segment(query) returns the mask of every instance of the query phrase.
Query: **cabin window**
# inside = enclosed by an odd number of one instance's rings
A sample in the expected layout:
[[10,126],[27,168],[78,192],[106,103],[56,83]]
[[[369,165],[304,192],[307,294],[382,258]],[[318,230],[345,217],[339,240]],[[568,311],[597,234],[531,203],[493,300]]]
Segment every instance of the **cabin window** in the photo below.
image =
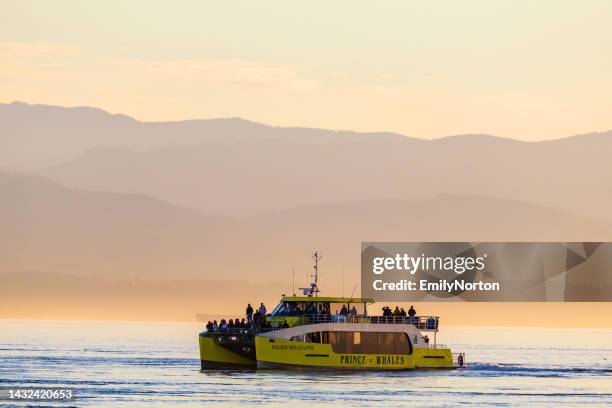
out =
[[406,334],[394,332],[322,332],[322,337],[320,337],[323,343],[330,344],[334,352],[342,354],[412,354],[412,346]]
[[299,316],[303,315],[304,306],[303,302],[280,302],[275,308],[272,312],[270,316]]
[[286,316],[290,315],[290,311],[295,309],[296,303],[297,302],[282,302],[277,305],[273,311],[272,310],[271,316]]
[[309,303],[305,303],[305,310],[304,314],[310,315],[311,314],[318,314],[318,312],[317,303],[311,302],[307,302]]
[[285,304],[282,302],[278,304],[271,313],[271,316],[275,316],[279,315],[279,314],[283,309]]

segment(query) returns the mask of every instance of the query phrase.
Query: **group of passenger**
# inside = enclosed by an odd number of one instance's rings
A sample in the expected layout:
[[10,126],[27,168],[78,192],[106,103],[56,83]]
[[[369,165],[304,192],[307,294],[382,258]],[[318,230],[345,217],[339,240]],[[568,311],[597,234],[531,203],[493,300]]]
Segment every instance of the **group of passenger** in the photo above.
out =
[[416,315],[416,311],[412,305],[407,312],[402,308],[396,306],[394,310],[385,305],[382,309],[384,319],[378,321],[385,322],[392,322],[401,323],[408,322],[406,323],[417,325],[418,328],[432,330],[437,329],[438,325],[437,319],[430,315],[425,321],[423,318],[419,319]]
[[388,306],[384,306],[382,309],[384,318],[385,317],[407,317],[407,316],[412,318],[416,315],[416,311],[412,305],[411,305],[407,313],[403,307],[401,308],[397,306],[395,308],[393,311]]
[[[339,313],[341,315],[347,315],[356,316],[358,313],[356,307],[354,306],[349,310],[346,305],[343,305]],[[338,314],[338,313],[339,312],[335,313]]]
[[267,309],[262,301],[259,306],[255,312],[250,303],[247,306],[245,313],[247,317],[247,323],[253,328],[264,329],[272,327],[270,323],[267,318]]
[[244,318],[229,319],[227,322],[225,319],[221,319],[219,323],[215,320],[206,324],[206,330],[209,332],[227,332],[234,331],[245,332],[251,329],[267,329],[272,327],[267,318],[267,310],[263,301],[255,312],[253,308],[249,303],[245,311],[246,319]]
[[246,317],[247,315],[247,320],[252,323],[257,320],[257,318],[261,316],[265,316],[267,314],[267,310],[263,302],[261,302],[259,307],[255,313],[253,308],[250,303],[247,306],[245,312]]
[[210,332],[215,331],[229,331],[233,329],[245,329],[249,327],[247,323],[244,318],[240,319],[239,317],[235,319],[230,319],[227,322],[225,319],[221,319],[219,323],[215,320],[211,322],[210,320],[206,325],[206,329]]

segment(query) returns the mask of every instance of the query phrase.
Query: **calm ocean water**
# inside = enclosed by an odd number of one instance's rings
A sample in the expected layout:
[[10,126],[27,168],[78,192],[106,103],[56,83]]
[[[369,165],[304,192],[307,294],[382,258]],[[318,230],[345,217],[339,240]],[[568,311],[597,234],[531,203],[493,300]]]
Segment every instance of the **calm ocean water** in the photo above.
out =
[[443,328],[437,340],[467,354],[468,369],[449,371],[377,372],[310,372],[306,371],[200,372],[196,334],[203,329],[200,324],[101,322],[34,321],[0,320],[0,386],[71,387],[77,391],[77,400],[70,402],[46,404],[56,406],[140,406],[163,405],[173,406],[234,405],[310,407],[323,405],[366,406],[499,405],[559,406],[571,405],[612,406],[612,330],[493,328]]

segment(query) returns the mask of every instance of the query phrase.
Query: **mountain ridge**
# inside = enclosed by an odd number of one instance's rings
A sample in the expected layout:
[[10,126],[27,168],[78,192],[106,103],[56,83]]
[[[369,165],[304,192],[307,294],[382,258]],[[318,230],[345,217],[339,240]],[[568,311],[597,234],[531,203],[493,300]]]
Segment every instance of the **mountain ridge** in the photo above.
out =
[[134,123],[146,125],[170,125],[183,124],[188,125],[215,122],[235,122],[268,129],[293,130],[321,131],[333,133],[344,133],[358,135],[378,135],[392,137],[397,141],[401,137],[409,140],[425,142],[432,141],[442,141],[452,139],[460,139],[465,137],[474,138],[472,137],[489,138],[528,143],[539,143],[586,137],[603,136],[608,137],[612,132],[612,128],[599,131],[586,132],[552,139],[530,141],[514,138],[484,133],[469,133],[455,134],[430,138],[425,138],[410,136],[397,132],[380,130],[376,131],[358,131],[347,129],[333,129],[305,126],[277,126],[240,117],[196,118],[177,120],[143,121],[123,113],[111,113],[104,109],[85,105],[69,106],[54,105],[37,103],[33,104],[21,101],[14,101],[7,103],[0,103],[0,109],[8,107],[15,107],[35,110],[48,109],[52,111],[65,113],[70,112],[90,112],[98,114],[103,117],[119,118]]
[[604,240],[612,235],[612,223],[565,211],[524,202],[460,195],[441,195],[425,200],[390,200],[332,203],[295,208],[263,215],[235,218],[209,217],[197,210],[187,209],[149,197],[95,192],[66,188],[55,182],[36,176],[0,173],[0,226],[0,273],[35,270],[91,276],[130,277],[153,279],[226,279],[232,277],[239,280],[247,274],[257,274],[262,279],[273,280],[291,264],[299,270],[310,270],[309,256],[303,256],[312,248],[325,248],[328,271],[346,270],[353,274],[360,269],[355,252],[361,241],[483,241],[526,240],[561,241]]
[[612,188],[599,176],[612,173],[612,138],[603,135],[578,140],[572,139],[535,144],[483,136],[466,137],[419,143],[313,143],[272,139],[259,141],[226,142],[212,141],[192,146],[178,145],[158,147],[143,151],[120,147],[96,148],[61,164],[40,169],[40,174],[74,187],[116,192],[140,192],[214,215],[233,216],[275,211],[303,204],[368,200],[384,198],[418,199],[444,193],[472,194],[509,199],[520,198],[525,201],[568,210],[612,221]]

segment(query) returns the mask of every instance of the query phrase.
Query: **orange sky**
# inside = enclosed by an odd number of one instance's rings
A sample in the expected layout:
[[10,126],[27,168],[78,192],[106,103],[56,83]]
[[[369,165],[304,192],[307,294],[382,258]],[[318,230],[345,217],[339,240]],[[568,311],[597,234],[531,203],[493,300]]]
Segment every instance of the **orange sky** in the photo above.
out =
[[412,136],[429,138],[466,133],[486,133],[527,140],[549,139],[611,129],[612,59],[612,2],[600,0],[585,2],[533,1],[452,1],[426,2],[386,1],[381,3],[312,1],[298,5],[274,0],[264,6],[250,2],[232,3],[188,0],[172,6],[145,1],[43,2],[25,1],[3,3],[0,18],[0,101],[94,106],[150,121],[237,116],[274,125],[318,127],[336,129],[397,131]]

